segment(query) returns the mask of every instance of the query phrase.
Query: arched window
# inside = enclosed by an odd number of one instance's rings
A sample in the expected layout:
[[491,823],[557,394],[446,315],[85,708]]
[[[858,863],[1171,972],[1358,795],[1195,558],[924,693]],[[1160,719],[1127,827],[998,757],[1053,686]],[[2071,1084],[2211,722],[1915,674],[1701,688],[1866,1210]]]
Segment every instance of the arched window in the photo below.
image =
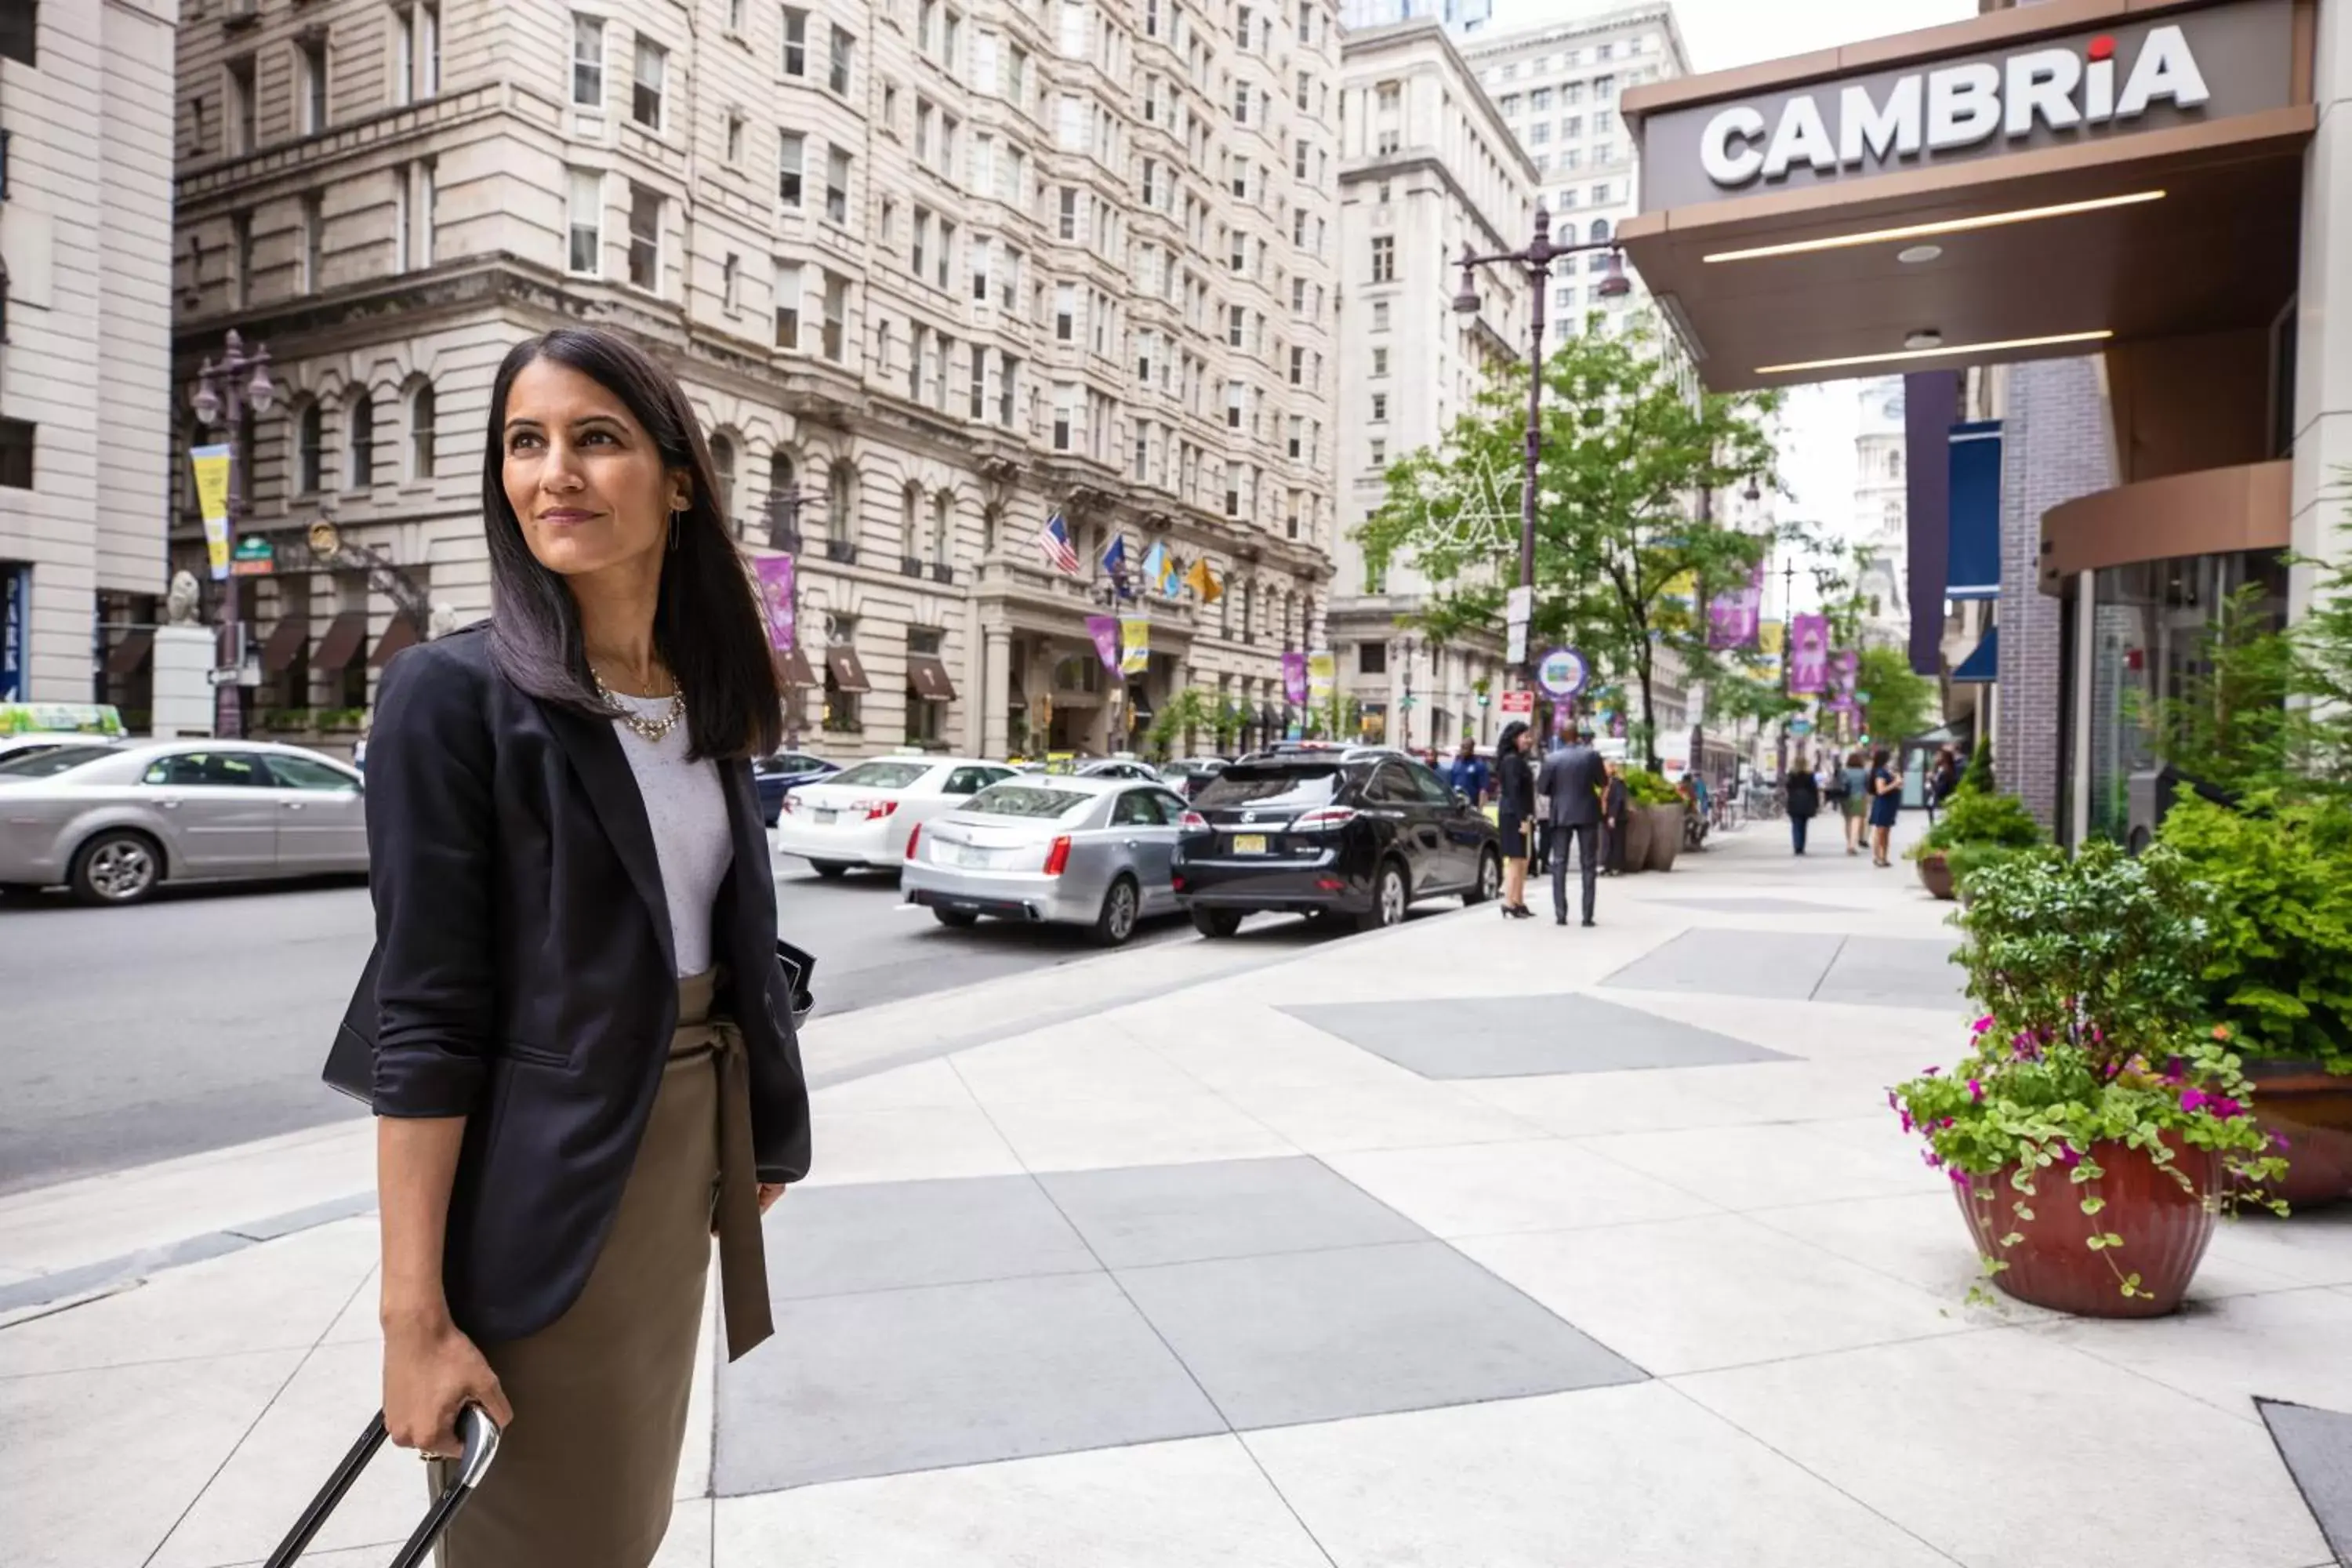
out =
[[858,501],[856,475],[854,461],[846,457],[836,458],[830,465],[827,473],[827,531],[829,540],[845,543],[854,543],[857,533],[856,508]]
[[429,479],[435,475],[436,447],[436,399],[435,390],[429,383],[417,387],[412,395],[409,414],[409,478],[413,480]]
[[953,499],[950,492],[941,490],[933,497],[929,554],[933,563],[945,564],[950,562],[952,533]]
[[315,494],[323,488],[324,441],[323,409],[319,402],[313,400],[303,404],[296,418],[296,488],[299,494]]
[[363,390],[354,394],[348,409],[348,489],[364,489],[372,487],[374,480],[374,417],[371,394]]
[[918,559],[922,493],[919,485],[910,481],[903,487],[900,525],[900,554],[905,561],[912,562]]
[[1596,217],[1591,221],[1588,231],[1588,239],[1592,242],[1601,242],[1609,239],[1612,233],[1610,222],[1605,218]]
[[766,518],[770,547],[782,550],[796,550],[799,506],[797,470],[790,452],[780,447],[772,452],[769,467],[769,484],[766,504]]

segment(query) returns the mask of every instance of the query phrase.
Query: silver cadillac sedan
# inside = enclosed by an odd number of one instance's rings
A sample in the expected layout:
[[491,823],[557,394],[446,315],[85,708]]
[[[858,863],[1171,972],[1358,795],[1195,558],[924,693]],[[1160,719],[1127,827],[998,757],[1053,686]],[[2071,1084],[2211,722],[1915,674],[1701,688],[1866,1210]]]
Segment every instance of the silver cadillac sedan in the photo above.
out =
[[64,884],[83,904],[121,905],[145,900],[161,883],[365,872],[368,861],[361,774],[343,764],[307,749],[279,743],[189,739],[58,748],[0,768],[0,889],[36,889]]
[[1184,803],[1163,784],[1114,777],[1025,774],[982,789],[962,806],[922,825],[905,863],[901,884],[908,902],[929,908],[941,924],[965,928],[984,915],[1019,921],[1084,925],[1106,946],[1129,941],[1142,919],[1179,910],[1172,885],[1174,850]]

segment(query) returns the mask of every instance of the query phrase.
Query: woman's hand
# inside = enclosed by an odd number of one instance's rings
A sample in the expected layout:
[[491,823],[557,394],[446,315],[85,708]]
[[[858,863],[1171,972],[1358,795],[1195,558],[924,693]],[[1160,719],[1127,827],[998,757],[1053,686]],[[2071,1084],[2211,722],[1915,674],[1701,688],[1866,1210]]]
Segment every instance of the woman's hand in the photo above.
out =
[[465,1404],[478,1404],[501,1429],[511,1424],[512,1411],[497,1376],[472,1341],[446,1318],[432,1323],[388,1324],[385,1330],[383,1402],[388,1433],[395,1446],[420,1450],[421,1457],[456,1458],[463,1447],[456,1430],[457,1417]]
[[760,1183],[758,1186],[759,1211],[764,1215],[786,1190],[784,1184]]

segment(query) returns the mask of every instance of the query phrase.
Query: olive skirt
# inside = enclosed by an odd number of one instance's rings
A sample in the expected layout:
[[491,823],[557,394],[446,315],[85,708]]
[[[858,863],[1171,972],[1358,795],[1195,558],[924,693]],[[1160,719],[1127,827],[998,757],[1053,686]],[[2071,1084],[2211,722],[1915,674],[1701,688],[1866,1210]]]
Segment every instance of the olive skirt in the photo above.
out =
[[[481,1346],[515,1413],[490,1470],[440,1545],[439,1568],[646,1568],[657,1552],[670,1521],[717,1216],[719,1223],[730,1342],[764,1337],[766,1312],[740,1038],[730,1022],[709,1018],[716,971],[680,980],[679,1023],[658,1092],[614,1220],[580,1298],[551,1326],[520,1340]],[[437,1495],[455,1469],[446,1460],[432,1463],[431,1490]],[[757,1280],[757,1308],[743,1304],[750,1280]],[[749,1209],[748,1258],[742,1221]]]

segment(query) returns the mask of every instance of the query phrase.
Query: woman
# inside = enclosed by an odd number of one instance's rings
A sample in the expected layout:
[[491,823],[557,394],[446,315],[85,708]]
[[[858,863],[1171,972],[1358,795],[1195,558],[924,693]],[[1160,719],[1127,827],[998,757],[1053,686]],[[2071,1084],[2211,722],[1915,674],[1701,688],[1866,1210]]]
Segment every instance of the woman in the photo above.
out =
[[1860,854],[1863,846],[1870,800],[1869,773],[1862,752],[1857,749],[1847,754],[1837,783],[1836,795],[1843,815],[1847,854]]
[[1612,758],[1605,763],[1606,780],[1601,800],[1603,839],[1602,866],[1606,875],[1615,876],[1623,873],[1625,855],[1625,828],[1628,795],[1622,760]]
[[1792,758],[1783,782],[1787,814],[1790,823],[1794,855],[1802,857],[1806,852],[1810,821],[1818,814],[1821,804],[1821,792],[1811,764],[1801,752]]
[[1874,864],[1881,868],[1892,866],[1889,855],[1890,837],[1901,805],[1902,777],[1890,766],[1890,751],[1881,746],[1872,753],[1867,777],[1869,805],[1868,819],[1871,832]]
[[1505,862],[1505,894],[1501,910],[1506,918],[1532,918],[1524,901],[1534,808],[1534,772],[1528,756],[1533,732],[1525,722],[1515,721],[1506,726],[1497,743],[1497,820]]
[[1924,793],[1930,824],[1934,825],[1937,811],[1958,788],[1960,771],[1955,749],[1949,745],[1940,748],[1927,782]]
[[447,1485],[460,1406],[476,1402],[507,1430],[497,1463],[448,1535],[444,1568],[645,1568],[668,1526],[713,1233],[719,1235],[730,1358],[771,1332],[759,1216],[810,1164],[807,1098],[775,942],[774,893],[748,759],[778,744],[779,687],[750,581],[729,534],[703,437],[678,383],[638,349],[605,332],[563,329],[516,347],[491,393],[484,494],[494,619],[413,648],[388,667],[374,723],[387,740],[366,795],[378,939],[374,1088],[383,1253],[383,1408],[393,1441],[432,1458],[435,1490]]

